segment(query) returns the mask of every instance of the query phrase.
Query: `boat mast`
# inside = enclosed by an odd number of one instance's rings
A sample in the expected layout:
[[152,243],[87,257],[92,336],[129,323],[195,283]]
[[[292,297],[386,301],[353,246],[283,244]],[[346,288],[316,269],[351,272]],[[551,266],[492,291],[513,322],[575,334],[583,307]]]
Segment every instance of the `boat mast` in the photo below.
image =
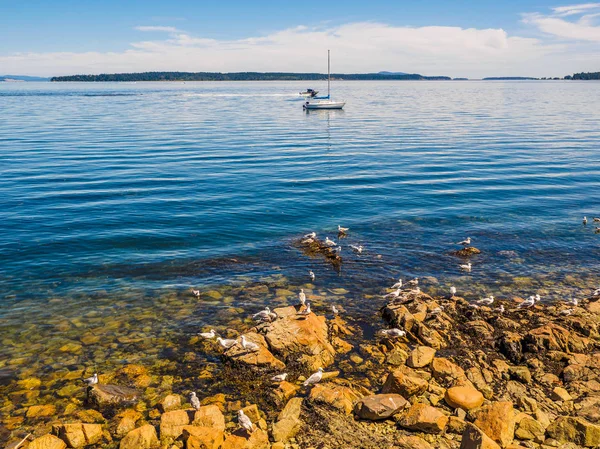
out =
[[328,98],[330,98],[330,51],[328,48]]

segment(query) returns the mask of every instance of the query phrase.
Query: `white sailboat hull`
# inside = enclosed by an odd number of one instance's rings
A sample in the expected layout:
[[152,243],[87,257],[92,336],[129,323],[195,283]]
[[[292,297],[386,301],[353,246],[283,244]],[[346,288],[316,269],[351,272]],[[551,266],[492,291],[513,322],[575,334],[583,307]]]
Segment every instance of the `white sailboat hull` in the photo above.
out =
[[327,100],[321,101],[309,102],[308,100],[303,107],[308,110],[325,109],[341,109],[345,106],[345,102],[340,102]]

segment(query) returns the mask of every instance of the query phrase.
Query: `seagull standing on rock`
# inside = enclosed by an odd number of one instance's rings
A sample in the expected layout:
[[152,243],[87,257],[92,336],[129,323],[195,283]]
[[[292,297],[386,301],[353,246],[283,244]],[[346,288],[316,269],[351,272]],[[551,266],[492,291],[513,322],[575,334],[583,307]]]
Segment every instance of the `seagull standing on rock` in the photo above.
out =
[[311,314],[311,308],[310,303],[306,303],[306,309],[299,312],[298,311],[298,315],[307,316]]
[[333,314],[336,315],[340,314],[339,313],[339,310],[337,309],[335,305],[332,305],[331,309]]
[[327,246],[331,247],[336,246],[336,243],[333,241],[328,238],[330,237],[326,237],[324,244]]
[[91,377],[83,379],[84,384],[85,383],[89,386],[93,385],[98,384],[99,381],[97,372],[96,374],[95,372]]
[[202,295],[201,294],[200,290],[198,290],[192,289],[192,292],[195,297],[198,298]]
[[246,430],[251,433],[253,432],[253,426],[252,422],[248,416],[244,414],[243,410],[240,409],[238,412],[238,422],[242,428]]
[[466,263],[468,264],[464,264],[460,265],[460,267],[463,271],[470,272],[471,272],[472,268],[472,266],[471,262]]
[[597,289],[594,291],[592,296],[600,296],[600,289]]
[[457,291],[455,287],[451,285],[450,290],[451,297],[454,297],[455,296]]
[[518,309],[530,308],[531,307],[535,304],[536,299],[535,296],[532,295],[526,300],[522,302],[518,305]]
[[349,228],[345,228],[340,226],[342,225],[338,225],[338,230],[339,234],[341,234],[345,235],[349,230]]
[[407,286],[418,286],[419,282],[419,278],[417,277],[415,277],[415,278],[407,282]]
[[505,309],[503,305],[501,304],[498,309],[497,309],[500,314],[503,314],[505,311]]
[[256,320],[266,320],[271,318],[270,314],[271,314],[270,308],[269,307],[265,307],[265,309],[253,315],[253,319]]
[[299,299],[301,305],[304,306],[306,302],[306,294],[305,294],[303,289],[302,288],[298,295]]
[[391,337],[404,337],[406,334],[406,332],[397,328],[394,328],[390,329],[384,329],[380,331],[380,333],[386,336]]
[[317,372],[313,373],[310,377],[306,379],[303,384],[305,387],[316,384],[317,383],[321,381],[323,374],[323,368],[320,367]]
[[488,305],[489,305],[493,304],[494,300],[494,296],[490,295],[489,297],[480,299],[481,300],[476,301],[477,304]]
[[212,329],[208,332],[201,333],[198,335],[205,339],[213,339],[216,335],[215,331]]
[[191,404],[194,409],[199,410],[201,406],[200,400],[199,399],[196,394],[196,392],[191,392],[190,397],[190,402]]
[[304,235],[304,239],[314,239],[316,238],[316,234],[315,232],[311,232],[311,233]]
[[469,246],[471,243],[471,239],[472,238],[468,237],[466,239],[462,241],[457,243],[457,245],[461,245],[465,247]]
[[288,373],[283,373],[272,377],[271,380],[271,381],[276,382],[281,382],[285,381],[288,375]]
[[402,288],[403,282],[401,278],[390,288],[395,289],[400,289]]
[[224,339],[218,336],[217,341],[223,348],[228,349],[238,344],[238,343],[236,340],[232,339]]
[[314,282],[315,278],[315,275],[313,271],[311,271],[313,270],[309,271],[309,277],[312,279],[310,280]]
[[394,291],[388,294],[384,295],[384,298],[398,298],[401,293],[401,289],[399,288]]
[[260,347],[259,345],[253,342],[247,340],[245,336],[243,335],[242,334],[241,339],[242,347],[247,350],[251,352],[255,352],[259,351]]

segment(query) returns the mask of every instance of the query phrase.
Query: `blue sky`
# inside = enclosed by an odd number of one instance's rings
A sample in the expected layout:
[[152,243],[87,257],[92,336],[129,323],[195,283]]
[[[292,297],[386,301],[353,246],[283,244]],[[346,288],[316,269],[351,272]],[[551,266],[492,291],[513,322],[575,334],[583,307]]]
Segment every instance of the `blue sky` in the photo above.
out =
[[390,70],[472,77],[499,75],[559,76],[579,70],[600,70],[600,3],[520,1],[355,1],[309,1],[297,2],[271,1],[160,1],[150,0],[86,2],[78,1],[0,1],[0,73],[43,75],[153,70],[226,71],[323,71],[322,61],[315,61],[314,54],[331,47],[334,55],[334,71],[368,72]]

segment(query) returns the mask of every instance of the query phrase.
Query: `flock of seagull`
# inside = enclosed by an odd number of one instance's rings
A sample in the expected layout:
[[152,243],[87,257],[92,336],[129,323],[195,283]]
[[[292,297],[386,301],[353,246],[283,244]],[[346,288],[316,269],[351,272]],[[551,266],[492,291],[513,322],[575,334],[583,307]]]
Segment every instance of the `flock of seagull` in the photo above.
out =
[[[598,217],[594,217],[593,220],[594,223],[600,224],[600,218]],[[583,225],[587,225],[588,221],[587,217],[585,215],[583,218]],[[595,233],[600,233],[600,226],[596,225],[595,229]]]
[[[248,340],[245,335],[241,335],[239,343],[236,339],[223,339],[212,330],[198,334],[205,339],[212,339],[216,337],[217,343],[225,349],[229,349],[239,344],[246,350],[250,352],[256,352],[260,350],[260,346]],[[401,278],[391,286],[392,292],[382,296],[387,299],[396,299],[404,292],[420,294],[419,278],[417,277],[404,284]],[[302,287],[298,295],[300,308],[296,315],[300,317],[307,317],[311,312],[310,303],[306,301],[306,295]],[[276,313],[266,307],[251,317],[257,322],[271,322],[278,318]],[[238,410],[238,424],[250,433],[254,430],[252,422],[249,417],[244,414],[243,410]],[[389,338],[400,338],[406,336],[406,331],[397,328],[381,329],[379,333]],[[323,377],[323,368],[319,368],[303,382],[304,387],[308,387],[321,381]],[[517,305],[516,310],[521,310],[533,307],[541,298],[539,294],[535,294]],[[472,302],[469,306],[476,309],[482,306],[491,306],[496,300],[492,294],[488,296]],[[324,242],[326,246],[331,247],[339,254],[343,248],[327,236]],[[303,236],[302,243],[313,243],[317,236],[316,231]],[[284,382],[288,376],[288,372],[273,376],[270,380],[275,383]],[[192,405],[197,410],[200,406],[200,402],[194,391],[189,398]],[[458,265],[462,271],[471,272],[472,268],[472,262]],[[342,238],[346,235],[349,229],[338,225],[338,237]],[[361,245],[348,245],[354,252],[361,254],[365,248]],[[471,236],[457,243],[466,249],[471,243]],[[99,382],[96,373],[90,378],[84,380],[90,385]],[[441,306],[429,311],[433,315],[441,313],[445,307]],[[457,288],[452,285],[449,289],[451,298],[456,297]],[[575,297],[567,301],[576,308],[579,302]],[[560,311],[564,315],[570,315],[575,310],[571,308]],[[316,277],[314,272],[310,270],[307,274],[313,283]],[[339,311],[336,306],[332,304],[331,309],[334,315],[338,315]],[[495,310],[501,314],[506,311],[502,304]],[[192,290],[193,294],[198,298],[201,294],[200,290]],[[600,296],[600,288],[594,291],[594,296]],[[600,223],[600,218],[593,218],[593,222]],[[587,217],[583,218],[583,224],[587,225]],[[600,233],[600,227],[596,227],[596,232]]]

